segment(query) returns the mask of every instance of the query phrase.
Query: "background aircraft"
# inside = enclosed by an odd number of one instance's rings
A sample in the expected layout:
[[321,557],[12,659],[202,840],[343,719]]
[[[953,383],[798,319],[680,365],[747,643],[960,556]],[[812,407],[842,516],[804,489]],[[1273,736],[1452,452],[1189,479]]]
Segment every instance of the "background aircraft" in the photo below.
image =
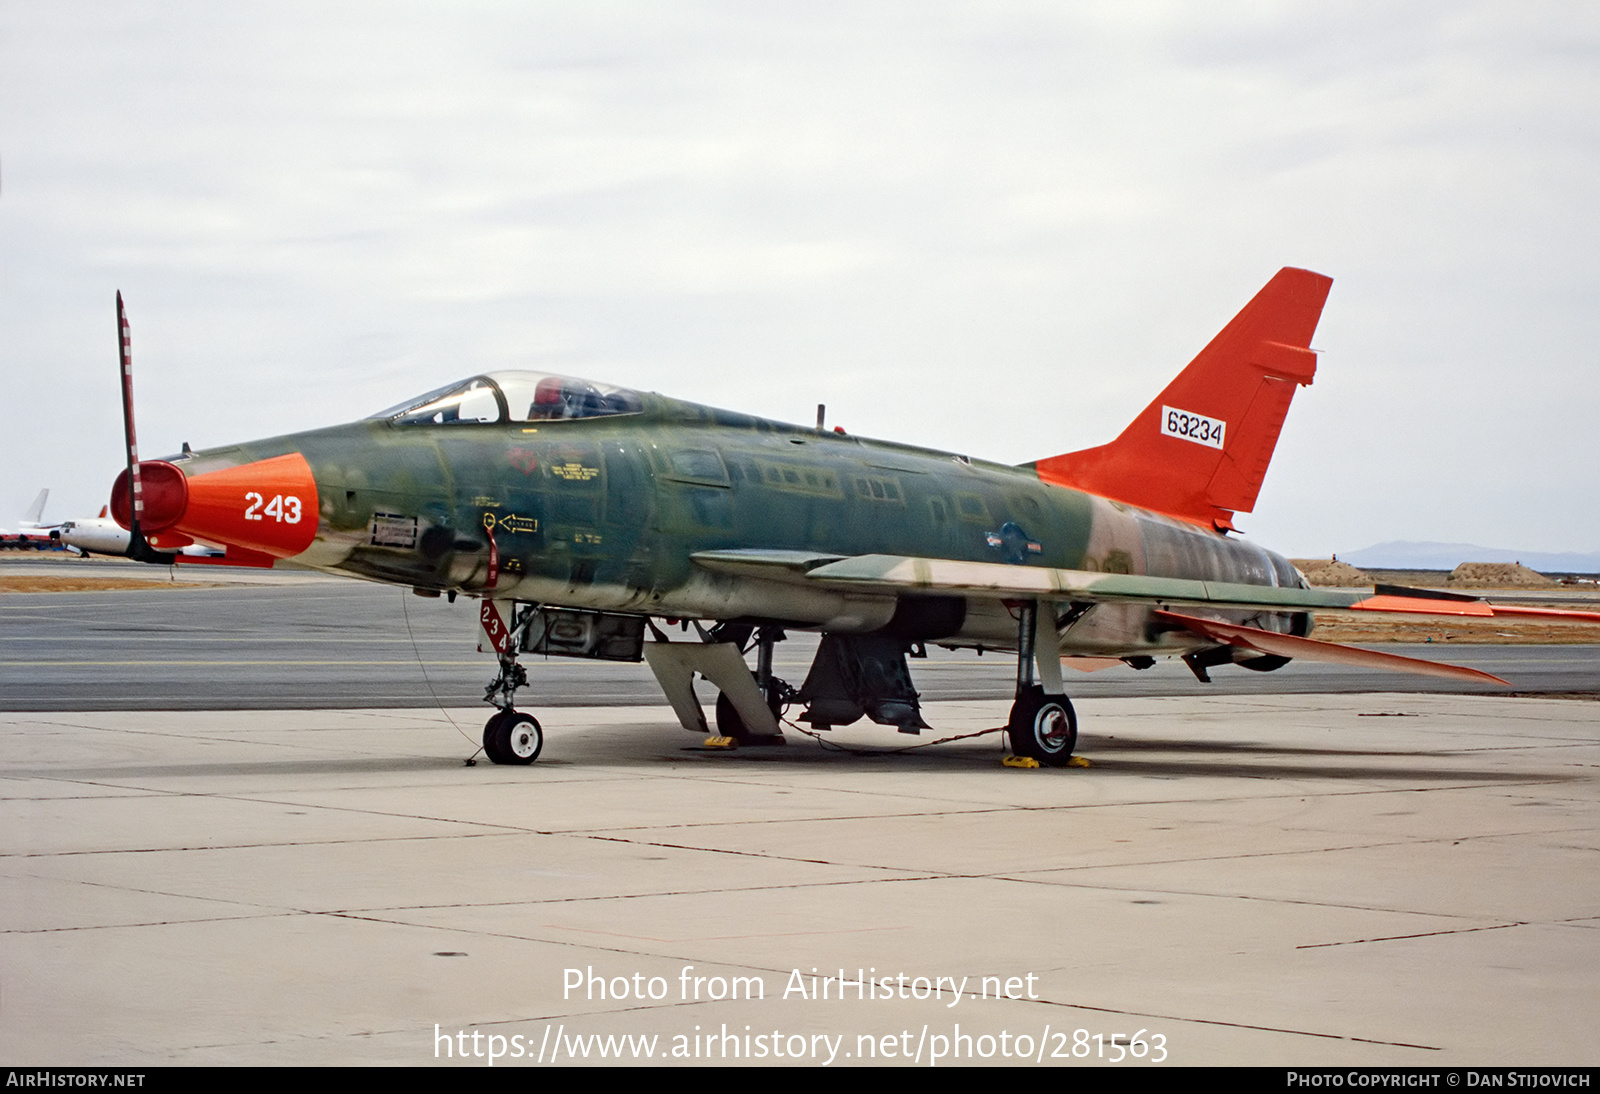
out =
[[50,492],[47,488],[40,491],[15,530],[0,528],[0,543],[10,546],[33,548],[48,546],[57,539],[57,526],[42,523],[42,515]]
[[[1016,652],[1018,685],[1007,728],[1015,753],[1052,766],[1068,763],[1076,741],[1076,717],[1062,682],[1062,661],[1089,669],[1180,655],[1203,682],[1221,664],[1268,672],[1299,656],[1500,683],[1484,673],[1310,640],[1311,608],[1489,612],[1488,606],[1400,593],[1370,598],[1310,589],[1285,558],[1232,536],[1234,513],[1252,509],[1295,389],[1313,382],[1317,358],[1310,345],[1331,281],[1307,270],[1282,269],[1113,443],[1016,466],[757,418],[574,378],[511,370],[485,374],[426,393],[348,425],[140,462],[133,430],[130,339],[118,294],[128,466],[112,489],[112,516],[130,532],[128,556],[163,563],[187,546],[223,549],[228,565],[291,564],[411,587],[419,594],[480,597],[483,646],[499,655],[500,673],[485,694],[499,709],[485,727],[484,748],[496,763],[531,763],[543,744],[538,722],[512,705],[526,679],[520,652],[648,662],[686,729],[709,730],[691,683],[696,672],[717,684],[717,726],[742,744],[781,743],[778,714],[788,708],[818,730],[867,718],[912,734],[926,728],[906,661],[930,644]],[[792,628],[824,635],[811,670],[798,687],[772,675],[772,648]],[[978,375],[959,398],[1014,398],[1014,391]],[[658,621],[694,626],[698,641],[671,641]]]
[[[127,555],[132,541],[130,530],[109,517],[109,506],[105,506],[96,518],[79,518],[63,521],[57,528],[59,542],[81,556],[88,557],[94,554],[111,555]],[[173,553],[190,562],[225,557],[225,549],[190,544]]]

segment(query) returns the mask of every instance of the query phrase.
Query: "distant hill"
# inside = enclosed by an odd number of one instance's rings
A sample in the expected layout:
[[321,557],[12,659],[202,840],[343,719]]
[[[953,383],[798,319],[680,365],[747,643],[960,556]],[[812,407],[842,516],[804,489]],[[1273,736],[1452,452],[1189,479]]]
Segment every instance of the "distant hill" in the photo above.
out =
[[1534,570],[1545,573],[1600,573],[1600,553],[1548,553],[1511,550],[1459,543],[1393,541],[1338,555],[1340,561],[1364,569],[1395,569],[1452,570],[1463,562],[1519,563]]

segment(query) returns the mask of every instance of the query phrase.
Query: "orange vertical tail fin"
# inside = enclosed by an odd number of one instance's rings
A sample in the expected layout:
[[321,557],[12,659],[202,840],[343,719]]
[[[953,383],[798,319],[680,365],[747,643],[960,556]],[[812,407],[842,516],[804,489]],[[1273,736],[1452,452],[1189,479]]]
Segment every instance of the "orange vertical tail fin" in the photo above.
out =
[[1233,512],[1252,510],[1296,387],[1313,382],[1317,356],[1308,348],[1332,282],[1327,276],[1287,267],[1278,273],[1115,440],[1108,444],[1037,461],[1034,466],[1042,480],[1221,529],[1230,529]]

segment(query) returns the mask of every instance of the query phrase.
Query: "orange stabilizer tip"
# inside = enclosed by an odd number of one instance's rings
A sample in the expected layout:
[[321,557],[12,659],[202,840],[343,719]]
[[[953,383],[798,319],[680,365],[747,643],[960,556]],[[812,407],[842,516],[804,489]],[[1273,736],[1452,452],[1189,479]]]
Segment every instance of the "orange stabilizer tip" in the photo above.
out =
[[1489,617],[1497,613],[1487,602],[1474,600],[1450,600],[1427,597],[1408,597],[1385,594],[1379,594],[1360,601],[1350,606],[1349,610],[1395,613]]

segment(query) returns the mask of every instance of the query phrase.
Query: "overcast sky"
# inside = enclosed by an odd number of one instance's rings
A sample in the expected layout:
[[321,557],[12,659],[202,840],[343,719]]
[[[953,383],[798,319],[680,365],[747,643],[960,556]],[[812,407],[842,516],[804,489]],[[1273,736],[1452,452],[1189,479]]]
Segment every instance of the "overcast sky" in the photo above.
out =
[[12,526],[41,486],[55,520],[97,512],[122,461],[112,298],[120,287],[131,309],[142,447],[147,456],[337,423],[477,371],[522,366],[570,373],[803,423],[821,401],[848,430],[1017,462],[1109,441],[1280,266],[1304,266],[1335,278],[1318,336],[1319,378],[1297,397],[1255,513],[1237,521],[1257,541],[1292,555],[1328,554],[1393,539],[1463,541],[1528,550],[1600,550],[1600,6],[1588,3],[723,3],[157,4],[0,2],[0,525]]

